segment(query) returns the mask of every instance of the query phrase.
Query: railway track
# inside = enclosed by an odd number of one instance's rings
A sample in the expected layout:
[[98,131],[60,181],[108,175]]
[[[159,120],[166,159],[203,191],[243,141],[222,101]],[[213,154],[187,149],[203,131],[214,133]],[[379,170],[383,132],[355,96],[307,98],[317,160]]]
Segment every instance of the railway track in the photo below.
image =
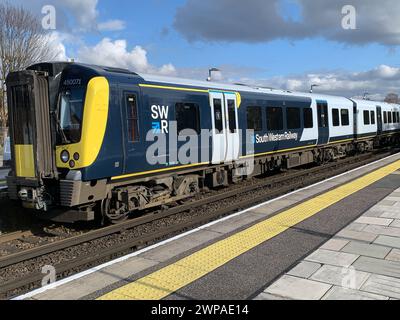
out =
[[0,235],[0,244],[1,244],[16,240],[26,237],[32,236],[33,235],[32,231],[14,231],[16,232],[12,232],[3,234]]
[[[192,200],[177,206],[129,220],[123,223],[102,228],[56,242],[20,252],[0,257],[0,270],[16,267],[20,269],[23,264],[29,265],[40,264],[40,258],[44,257],[49,261],[49,255],[55,254],[64,250],[71,250],[83,245],[94,246],[104,238],[107,242],[111,236],[117,237],[123,234],[133,234],[136,228],[152,224],[160,224],[159,228],[154,232],[134,237],[126,237],[126,241],[118,241],[114,244],[100,250],[95,250],[91,253],[78,255],[71,259],[54,264],[59,279],[97,264],[127,253],[131,252],[148,244],[174,235],[190,228],[194,228],[198,226],[227,215],[306,186],[388,156],[400,150],[391,150],[371,153],[355,156],[310,169],[284,173],[269,177],[243,187],[235,186],[203,198]],[[5,299],[38,287],[44,275],[37,269],[14,279],[0,283],[0,297]],[[178,223],[169,224],[163,223],[165,219],[177,218]],[[180,221],[178,217],[183,215],[190,216]]]

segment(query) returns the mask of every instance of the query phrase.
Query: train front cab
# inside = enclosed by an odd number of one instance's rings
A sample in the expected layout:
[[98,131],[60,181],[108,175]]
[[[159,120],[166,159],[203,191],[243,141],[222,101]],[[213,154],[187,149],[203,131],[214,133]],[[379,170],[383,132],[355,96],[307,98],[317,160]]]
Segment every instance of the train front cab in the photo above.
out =
[[[12,159],[12,168],[7,179],[9,199],[20,201],[23,207],[34,210],[39,217],[67,222],[81,220],[94,220],[93,203],[105,197],[107,180],[83,181],[82,170],[89,168],[95,161],[101,148],[107,123],[109,99],[109,85],[106,79],[93,73],[77,80],[76,74],[80,74],[81,70],[69,73],[64,73],[66,65],[60,69],[59,79],[56,84],[51,82],[58,77],[51,77],[47,71],[28,70],[12,73],[7,78],[11,149]],[[47,64],[48,69],[53,65]]]

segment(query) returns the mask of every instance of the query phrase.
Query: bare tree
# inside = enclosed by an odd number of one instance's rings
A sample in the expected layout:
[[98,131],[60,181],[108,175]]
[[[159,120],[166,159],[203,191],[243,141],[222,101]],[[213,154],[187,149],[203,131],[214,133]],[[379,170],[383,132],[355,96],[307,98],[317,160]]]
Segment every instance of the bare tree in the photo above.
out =
[[[34,63],[55,58],[57,54],[51,47],[50,39],[50,35],[42,28],[40,18],[25,10],[22,6],[16,7],[6,2],[7,3],[0,3],[0,93],[0,128],[6,128],[8,117],[6,103],[6,91],[5,80],[9,72],[21,70]],[[0,132],[0,144],[4,132]]]
[[388,93],[384,101],[388,103],[399,103],[399,96],[397,94],[393,93]]

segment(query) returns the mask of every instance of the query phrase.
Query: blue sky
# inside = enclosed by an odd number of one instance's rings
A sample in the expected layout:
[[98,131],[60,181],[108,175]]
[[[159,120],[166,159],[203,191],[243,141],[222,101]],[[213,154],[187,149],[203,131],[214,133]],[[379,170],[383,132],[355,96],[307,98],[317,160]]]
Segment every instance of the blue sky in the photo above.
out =
[[350,1],[340,0],[321,1],[317,0],[167,0],[34,0],[30,1],[14,0],[16,4],[21,3],[35,14],[41,15],[40,10],[44,4],[53,4],[57,13],[57,29],[52,32],[55,47],[62,49],[59,58],[101,64],[116,65],[137,71],[201,79],[206,78],[208,67],[218,67],[223,71],[216,75],[216,80],[266,85],[294,90],[307,90],[312,83],[320,84],[319,90],[329,93],[353,96],[368,92],[380,99],[388,92],[397,92],[400,81],[400,66],[397,47],[400,43],[400,2],[396,0],[352,0],[357,24],[355,30],[342,30],[342,20],[345,15],[340,10]]
[[[202,41],[190,42],[183,38],[181,34],[173,28],[174,19],[177,8],[184,4],[186,0],[171,0],[165,1],[159,0],[137,1],[121,0],[116,7],[115,1],[99,1],[99,11],[101,20],[120,19],[126,22],[126,29],[121,31],[87,36],[88,43],[96,43],[105,35],[114,39],[122,38],[127,39],[130,45],[140,44],[147,50],[151,61],[158,65],[171,63],[179,67],[199,67],[230,65],[260,69],[258,76],[274,76],[311,71],[342,69],[352,71],[362,71],[373,68],[382,63],[391,65],[400,66],[398,55],[389,48],[378,44],[349,45],[327,40],[320,38],[294,41],[282,40],[276,40],[266,43],[243,43],[222,41],[218,42],[206,42]],[[290,17],[296,16],[297,6],[292,3],[288,3],[281,8]],[[168,30],[167,36],[163,33]]]

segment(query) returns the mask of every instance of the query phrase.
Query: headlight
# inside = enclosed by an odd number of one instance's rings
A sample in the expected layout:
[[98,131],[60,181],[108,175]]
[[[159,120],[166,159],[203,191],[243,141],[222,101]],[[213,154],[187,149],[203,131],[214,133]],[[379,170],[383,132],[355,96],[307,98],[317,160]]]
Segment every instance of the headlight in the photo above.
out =
[[70,156],[68,151],[67,150],[63,150],[61,153],[61,156],[60,156],[63,163],[67,163],[69,160]]
[[72,159],[69,163],[69,165],[72,169],[73,168],[75,167],[75,163]]
[[80,157],[79,153],[74,153],[73,157],[75,161],[77,161],[81,158]]

